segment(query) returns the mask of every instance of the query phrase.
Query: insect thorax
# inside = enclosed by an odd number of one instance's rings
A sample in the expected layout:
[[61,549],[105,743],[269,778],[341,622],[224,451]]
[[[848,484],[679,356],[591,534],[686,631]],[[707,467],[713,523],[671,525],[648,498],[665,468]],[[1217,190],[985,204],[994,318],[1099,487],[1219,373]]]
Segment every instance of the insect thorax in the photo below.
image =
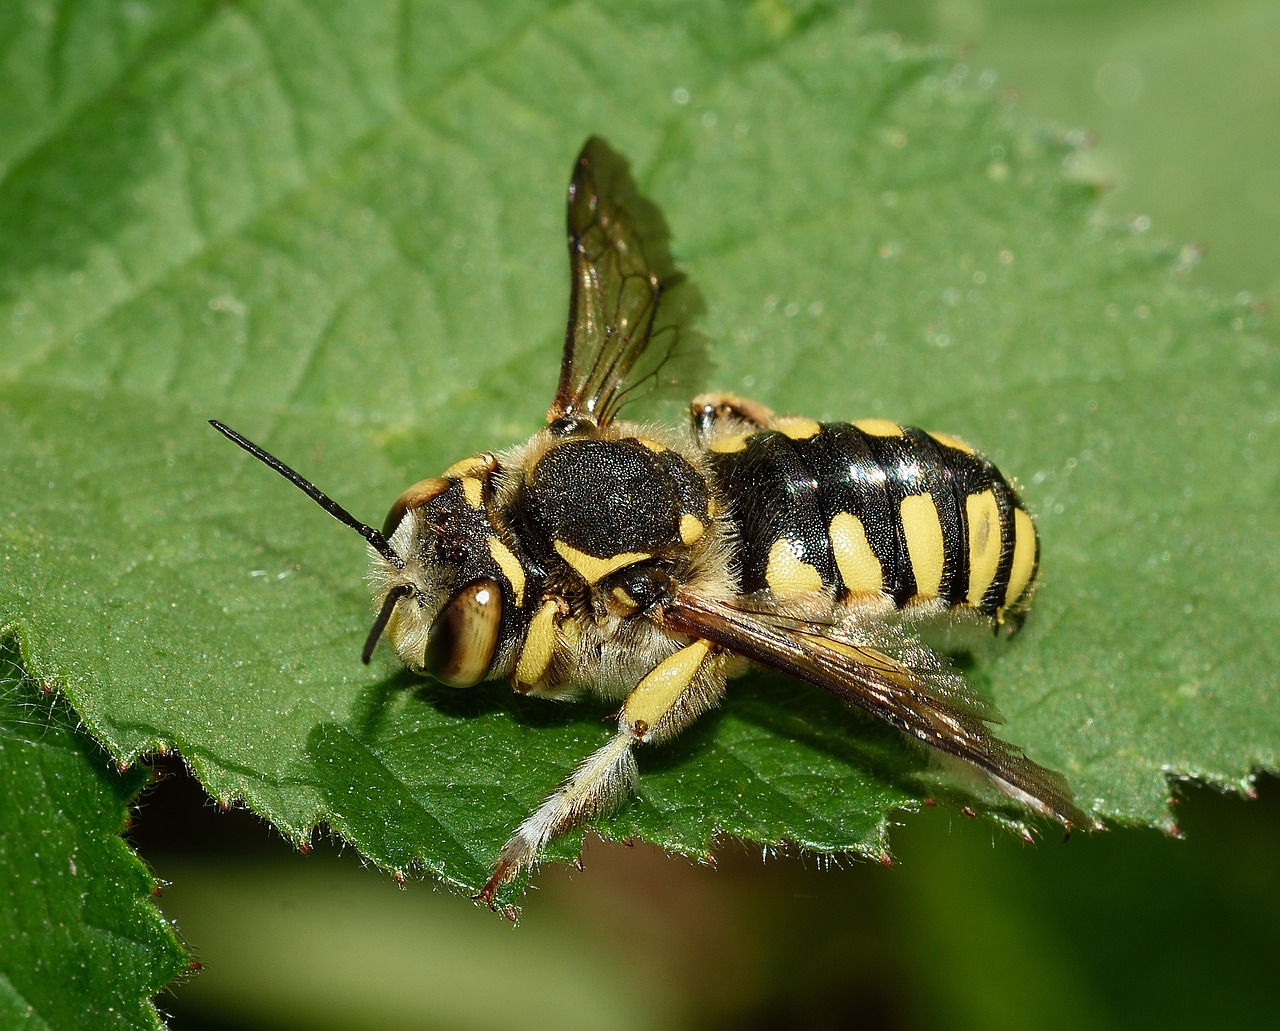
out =
[[725,522],[711,488],[704,457],[681,435],[618,422],[607,429],[560,437],[549,431],[502,459],[516,480],[505,493],[504,516],[542,580],[544,592],[565,602],[569,614],[561,626],[580,639],[576,665],[555,681],[527,688],[516,679],[518,689],[555,697],[587,690],[609,697],[622,697],[656,664],[682,644],[646,617],[681,587],[719,598],[731,597],[736,587],[730,576]]
[[461,685],[473,682],[465,676],[443,677],[426,658],[438,621],[460,597],[464,614],[470,599],[460,593],[478,582],[501,594],[492,622],[497,634],[484,680],[513,674],[531,626],[550,597],[568,610],[557,614],[557,627],[582,643],[576,660],[539,693],[563,695],[585,686],[609,695],[634,687],[635,670],[646,670],[680,644],[642,617],[679,587],[690,587],[713,597],[729,597],[737,587],[730,575],[725,520],[711,488],[704,456],[684,437],[618,422],[607,430],[563,435],[548,430],[502,455],[476,455],[409,489],[391,510],[392,544],[409,559],[403,572],[375,559],[374,588],[378,605],[400,582],[412,582],[413,598],[397,605],[386,631],[389,639],[409,667]]
[[688,549],[703,537],[711,522],[711,493],[705,477],[684,455],[649,436],[628,435],[622,426],[623,434],[612,438],[576,437],[552,443],[525,468],[524,482],[514,507],[522,538],[551,567],[558,556],[585,582],[592,585],[616,570],[651,560],[680,564]]

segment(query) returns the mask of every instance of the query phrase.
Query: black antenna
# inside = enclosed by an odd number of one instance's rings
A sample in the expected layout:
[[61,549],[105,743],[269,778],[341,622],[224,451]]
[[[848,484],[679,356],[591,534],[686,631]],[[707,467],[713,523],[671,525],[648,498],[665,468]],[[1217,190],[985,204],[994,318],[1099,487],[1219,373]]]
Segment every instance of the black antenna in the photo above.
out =
[[219,421],[210,419],[210,424],[239,447],[277,472],[292,483],[339,521],[360,533],[373,548],[400,570],[405,568],[405,560],[393,550],[387,538],[382,532],[359,521],[346,510],[291,468],[249,440]]
[[381,609],[367,637],[361,656],[362,662],[367,666],[370,662],[375,648],[391,617],[393,611],[400,600],[415,593],[416,589],[412,583],[403,583],[392,587],[388,592],[385,598]]

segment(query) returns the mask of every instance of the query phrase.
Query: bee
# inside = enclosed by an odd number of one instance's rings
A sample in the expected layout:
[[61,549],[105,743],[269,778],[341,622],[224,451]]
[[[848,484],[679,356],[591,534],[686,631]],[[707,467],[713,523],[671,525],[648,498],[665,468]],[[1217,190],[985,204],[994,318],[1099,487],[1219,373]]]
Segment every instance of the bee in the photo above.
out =
[[1063,777],[1039,765],[989,731],[1000,715],[921,637],[932,625],[966,622],[996,630],[1017,628],[1031,599],[1040,554],[1036,530],[1016,491],[988,460],[957,437],[874,419],[839,424],[786,415],[727,393],[695,397],[686,429],[644,426],[618,417],[639,386],[656,382],[689,313],[665,301],[683,281],[670,258],[667,229],[655,207],[639,195],[622,157],[593,137],[577,157],[568,191],[567,224],[571,274],[569,318],[558,385],[543,429],[515,448],[471,456],[410,487],[394,502],[381,530],[365,525],[287,465],[218,421],[214,428],[287,479],[368,542],[376,616],[361,655],[366,664],[383,636],[409,669],[458,688],[505,678],[518,693],[557,701],[592,695],[619,702],[616,734],[579,764],[511,834],[477,898],[491,906],[500,888],[534,865],[549,840],[622,804],[638,779],[634,750],[670,740],[722,700],[729,678],[755,666],[804,680],[975,769],[1008,796],[1069,828],[1089,825]]

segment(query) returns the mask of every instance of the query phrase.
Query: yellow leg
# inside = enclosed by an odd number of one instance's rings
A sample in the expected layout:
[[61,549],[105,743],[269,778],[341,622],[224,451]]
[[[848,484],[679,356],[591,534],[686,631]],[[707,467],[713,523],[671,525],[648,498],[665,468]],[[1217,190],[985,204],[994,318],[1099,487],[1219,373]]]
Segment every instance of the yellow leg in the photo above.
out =
[[674,736],[722,698],[724,682],[723,659],[708,641],[698,640],[678,650],[654,667],[627,696],[619,716],[618,731],[612,739],[582,762],[558,788],[522,822],[503,848],[486,884],[476,898],[491,906],[498,890],[535,862],[548,841],[592,817],[612,810],[628,796],[638,775],[632,749],[635,744],[660,741]]

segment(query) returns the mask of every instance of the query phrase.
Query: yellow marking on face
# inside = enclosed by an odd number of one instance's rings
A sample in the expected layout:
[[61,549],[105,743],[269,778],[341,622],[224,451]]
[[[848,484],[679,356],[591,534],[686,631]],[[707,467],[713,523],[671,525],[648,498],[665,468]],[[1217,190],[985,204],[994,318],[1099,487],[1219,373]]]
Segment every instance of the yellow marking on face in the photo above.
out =
[[476,476],[489,471],[492,466],[492,456],[486,453],[482,453],[467,457],[453,464],[441,474],[443,478],[461,478],[465,476]]
[[944,446],[970,454],[975,454],[975,449],[964,440],[956,436],[950,434],[931,431],[927,434],[936,441]]
[[789,438],[798,440],[809,439],[817,435],[822,430],[819,421],[810,418],[797,416],[785,416],[775,420],[773,427]]
[[631,725],[643,724],[646,729],[653,728],[671,708],[685,689],[692,683],[710,651],[709,643],[701,639],[686,646],[665,659],[644,676],[625,701],[623,708],[624,719]]
[[594,584],[606,576],[622,568],[650,559],[651,555],[647,553],[624,552],[605,558],[594,557],[579,550],[557,539],[554,543],[555,549],[569,566],[589,584]]
[[1014,551],[1009,581],[1004,600],[1005,606],[1013,605],[1023,594],[1029,586],[1035,568],[1036,538],[1034,526],[1028,513],[1019,508],[1014,510]]
[[555,619],[559,607],[554,599],[546,599],[531,620],[515,671],[514,683],[517,690],[527,690],[538,683],[546,673],[554,657],[557,635]]
[[766,581],[773,594],[782,598],[821,591],[823,586],[820,574],[815,566],[802,560],[799,556],[799,548],[786,538],[778,538],[771,547],[766,566]]
[[489,550],[492,557],[512,586],[516,605],[522,607],[526,581],[526,574],[520,562],[511,550],[501,540],[491,535],[488,540]]
[[460,481],[464,495],[469,505],[475,508],[481,508],[483,501],[483,485],[480,479],[470,476],[463,476]]
[[969,585],[966,599],[970,605],[979,606],[987,590],[995,578],[1001,553],[1001,532],[998,505],[993,491],[989,490],[969,495],[966,499],[966,512],[968,527],[969,569]]
[[694,515],[687,513],[680,516],[679,531],[682,542],[686,545],[691,545],[701,538],[706,530],[705,524]]
[[745,450],[748,434],[739,433],[714,438],[709,445],[709,450],[716,453],[735,453]]
[[900,519],[915,580],[917,595],[926,598],[936,597],[939,593],[944,565],[944,548],[941,524],[936,504],[929,493],[910,495],[903,499],[900,506]]
[[882,565],[871,547],[862,521],[851,513],[839,512],[832,518],[829,528],[829,535],[836,564],[847,589],[852,593],[878,593],[884,590]]
[[875,418],[856,420],[853,424],[857,429],[871,436],[892,437],[898,437],[903,436],[903,430],[900,425],[890,420]]
[[646,437],[636,437],[637,442],[654,453],[662,453],[669,449],[657,441]]

